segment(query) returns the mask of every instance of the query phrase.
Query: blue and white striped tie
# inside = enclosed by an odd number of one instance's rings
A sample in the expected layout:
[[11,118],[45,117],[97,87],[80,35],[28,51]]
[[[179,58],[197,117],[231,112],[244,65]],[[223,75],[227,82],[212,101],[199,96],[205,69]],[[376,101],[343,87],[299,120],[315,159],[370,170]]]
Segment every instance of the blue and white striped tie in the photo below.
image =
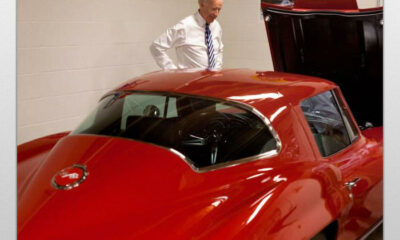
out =
[[213,69],[215,66],[214,50],[213,48],[212,35],[210,30],[209,25],[210,24],[206,23],[205,28],[205,41],[207,46],[208,54],[208,59],[209,64],[208,69]]

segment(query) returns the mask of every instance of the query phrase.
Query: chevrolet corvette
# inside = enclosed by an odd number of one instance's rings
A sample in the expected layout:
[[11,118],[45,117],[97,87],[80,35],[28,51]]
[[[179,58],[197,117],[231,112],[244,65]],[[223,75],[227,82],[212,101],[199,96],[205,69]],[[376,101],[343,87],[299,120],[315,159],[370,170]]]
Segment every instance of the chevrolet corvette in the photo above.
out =
[[382,223],[382,162],[382,8],[359,10],[353,1],[333,1],[329,2],[262,0],[261,4],[272,55],[275,71],[258,71],[250,69],[196,70],[180,70],[152,72],[129,80],[104,95],[93,110],[75,130],[43,137],[18,146],[17,180],[18,196],[18,240],[77,239],[333,239],[344,240],[364,238]]

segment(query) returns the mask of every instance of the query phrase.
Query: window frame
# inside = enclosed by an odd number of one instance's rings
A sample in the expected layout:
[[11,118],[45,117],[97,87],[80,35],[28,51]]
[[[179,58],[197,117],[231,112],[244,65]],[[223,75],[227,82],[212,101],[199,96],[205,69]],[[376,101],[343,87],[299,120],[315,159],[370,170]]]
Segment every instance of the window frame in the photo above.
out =
[[[344,98],[339,88],[336,88],[331,90],[332,93],[335,100],[336,105],[337,105],[347,131],[352,133],[354,138],[350,138],[350,146],[351,145],[359,138],[360,132],[359,134],[359,129],[347,103]],[[344,116],[348,120],[346,121],[344,120]],[[350,137],[350,133],[349,136]]]

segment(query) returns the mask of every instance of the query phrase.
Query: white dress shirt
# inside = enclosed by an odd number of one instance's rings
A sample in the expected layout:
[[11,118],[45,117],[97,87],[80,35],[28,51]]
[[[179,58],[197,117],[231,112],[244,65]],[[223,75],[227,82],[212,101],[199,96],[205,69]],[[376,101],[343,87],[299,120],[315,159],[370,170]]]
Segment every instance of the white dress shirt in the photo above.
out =
[[[154,41],[150,47],[150,50],[157,64],[163,69],[167,69],[202,68],[208,68],[208,61],[207,46],[205,40],[205,26],[206,22],[200,14],[198,12],[185,18],[170,28],[169,28]],[[217,69],[222,68],[222,57],[223,53],[222,34],[222,30],[218,22],[215,19],[209,26],[212,36],[215,61],[215,68]],[[175,48],[177,57],[177,63],[176,65],[166,53],[166,51],[173,47]]]

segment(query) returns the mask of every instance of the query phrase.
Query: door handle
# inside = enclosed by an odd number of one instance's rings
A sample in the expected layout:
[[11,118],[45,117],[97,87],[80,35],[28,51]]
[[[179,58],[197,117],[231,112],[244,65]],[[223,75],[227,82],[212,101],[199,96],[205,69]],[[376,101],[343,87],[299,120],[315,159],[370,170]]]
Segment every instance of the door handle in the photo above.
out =
[[358,186],[357,185],[357,182],[360,181],[360,178],[356,177],[358,178],[356,178],[353,180],[345,183],[345,185],[350,192],[354,187]]

